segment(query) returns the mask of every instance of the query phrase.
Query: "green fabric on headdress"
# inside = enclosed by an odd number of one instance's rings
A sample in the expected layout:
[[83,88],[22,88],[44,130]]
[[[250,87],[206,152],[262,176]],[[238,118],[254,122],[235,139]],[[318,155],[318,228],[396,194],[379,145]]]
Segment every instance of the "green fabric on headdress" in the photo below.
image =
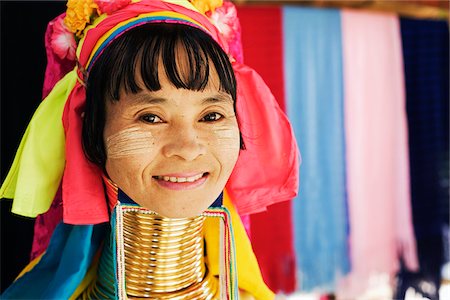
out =
[[14,199],[12,208],[12,212],[25,216],[34,217],[48,210],[58,189],[63,173],[65,162],[65,135],[62,121],[62,117],[65,104],[77,81],[77,72],[73,70],[57,83],[51,92],[40,105],[33,116],[25,132],[10,170],[0,189],[0,197]]

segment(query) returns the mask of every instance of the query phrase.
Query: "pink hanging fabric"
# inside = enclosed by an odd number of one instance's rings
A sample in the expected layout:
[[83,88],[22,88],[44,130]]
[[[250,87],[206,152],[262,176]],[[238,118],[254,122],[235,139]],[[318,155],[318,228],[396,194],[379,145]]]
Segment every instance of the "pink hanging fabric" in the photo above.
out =
[[418,269],[417,253],[411,218],[409,175],[409,162],[404,80],[400,28],[398,17],[392,14],[369,13],[345,10],[342,13],[342,23],[345,99],[345,126],[347,149],[348,200],[350,224],[350,245],[352,272],[343,280],[338,294],[344,299],[353,298],[367,288],[368,280],[371,275],[382,273],[392,275],[399,269],[400,257],[410,270]]

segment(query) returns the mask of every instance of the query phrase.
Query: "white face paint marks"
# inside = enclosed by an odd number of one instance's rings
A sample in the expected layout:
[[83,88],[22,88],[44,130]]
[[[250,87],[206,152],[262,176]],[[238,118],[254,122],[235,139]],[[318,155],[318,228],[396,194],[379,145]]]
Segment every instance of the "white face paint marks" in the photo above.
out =
[[108,159],[117,159],[142,154],[150,153],[154,151],[155,139],[150,131],[145,131],[137,127],[130,127],[113,134],[106,138],[105,145]]
[[217,141],[217,145],[221,147],[223,149],[221,150],[235,151],[235,150],[239,151],[240,146],[239,139],[239,132],[238,130],[237,132],[235,127],[225,127],[221,128],[217,128],[214,130],[214,134]]

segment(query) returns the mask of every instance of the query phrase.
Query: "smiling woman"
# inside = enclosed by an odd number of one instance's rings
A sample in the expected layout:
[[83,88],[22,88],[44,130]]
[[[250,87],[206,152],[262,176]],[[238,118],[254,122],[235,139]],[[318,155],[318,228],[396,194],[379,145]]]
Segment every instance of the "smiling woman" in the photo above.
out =
[[[1,296],[5,299],[25,298],[56,299],[117,299],[138,298],[161,299],[268,299],[275,297],[263,281],[249,241],[239,216],[262,210],[271,203],[291,199],[298,189],[298,150],[289,123],[261,78],[251,69],[234,59],[241,56],[238,38],[217,31],[225,24],[212,24],[221,18],[211,14],[236,15],[232,3],[219,1],[147,0],[136,1],[70,0],[66,14],[52,21],[49,31],[54,38],[48,53],[60,57],[49,62],[48,75],[58,70],[57,64],[71,59],[77,48],[73,71],[59,74],[59,82],[50,84],[53,90],[37,110],[25,134],[12,167],[0,191],[0,196],[14,198],[13,211],[26,216],[36,216],[53,222],[37,222],[36,234],[42,238],[53,233],[49,244],[40,242],[34,251],[42,254],[30,263],[15,282]],[[63,220],[58,220],[52,212],[63,207]],[[57,227],[39,225],[60,222]],[[61,184],[62,198],[56,193]]]
[[[208,208],[221,193],[233,169],[239,154],[239,130],[235,111],[236,83],[232,67],[227,55],[211,37],[199,29],[180,24],[156,24],[152,23],[132,29],[109,45],[91,68],[87,83],[86,103],[89,113],[85,114],[83,130],[83,144],[87,156],[105,170],[111,180],[137,203],[164,216],[175,218],[196,216]],[[118,74],[106,81],[101,74]],[[105,119],[104,124],[92,121]]]

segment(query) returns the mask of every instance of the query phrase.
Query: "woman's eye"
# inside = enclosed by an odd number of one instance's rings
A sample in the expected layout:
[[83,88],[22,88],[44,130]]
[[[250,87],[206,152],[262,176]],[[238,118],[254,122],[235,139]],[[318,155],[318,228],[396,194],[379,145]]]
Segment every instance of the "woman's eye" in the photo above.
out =
[[151,114],[147,114],[140,117],[141,120],[147,123],[162,123],[163,121],[157,115]]
[[210,113],[206,115],[201,119],[201,121],[206,122],[212,122],[217,121],[223,117],[221,114],[217,113]]

